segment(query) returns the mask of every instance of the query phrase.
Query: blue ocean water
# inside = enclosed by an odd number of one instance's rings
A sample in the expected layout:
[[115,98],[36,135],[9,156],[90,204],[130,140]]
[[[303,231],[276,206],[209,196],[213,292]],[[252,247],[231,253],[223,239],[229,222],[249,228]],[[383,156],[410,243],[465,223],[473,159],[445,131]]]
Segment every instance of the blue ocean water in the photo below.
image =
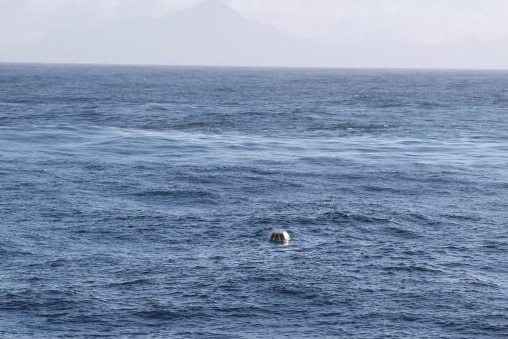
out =
[[[0,338],[508,338],[508,72],[481,71],[439,71],[207,68],[32,65],[1,64],[0,73]],[[293,238],[287,247],[268,243],[267,234],[274,228],[286,228]]]

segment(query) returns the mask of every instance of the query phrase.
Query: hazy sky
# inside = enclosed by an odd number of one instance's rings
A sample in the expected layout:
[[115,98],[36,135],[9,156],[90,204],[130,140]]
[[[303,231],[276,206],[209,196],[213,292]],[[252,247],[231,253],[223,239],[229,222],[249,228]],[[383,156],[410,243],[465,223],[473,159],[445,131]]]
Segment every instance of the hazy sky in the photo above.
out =
[[[249,20],[271,26],[290,35],[301,37],[303,41],[311,40],[336,53],[347,50],[343,59],[336,58],[338,64],[334,64],[329,57],[322,65],[339,66],[398,67],[421,67],[452,67],[459,62],[458,67],[469,68],[508,68],[508,0],[223,0],[233,9]],[[39,42],[57,32],[72,30],[85,30],[98,29],[118,20],[162,18],[183,9],[192,7],[203,1],[197,0],[0,0],[0,54],[0,61],[24,61],[22,52],[11,54],[7,51]],[[375,58],[361,58],[366,54],[374,51],[380,54]],[[27,60],[36,62],[37,56],[32,55]],[[362,61],[357,64],[353,62],[357,55]],[[461,54],[465,54],[462,64],[460,60]],[[139,24],[144,21],[134,20],[134,24]],[[44,61],[53,61],[48,56]],[[400,59],[393,55],[403,55]]]

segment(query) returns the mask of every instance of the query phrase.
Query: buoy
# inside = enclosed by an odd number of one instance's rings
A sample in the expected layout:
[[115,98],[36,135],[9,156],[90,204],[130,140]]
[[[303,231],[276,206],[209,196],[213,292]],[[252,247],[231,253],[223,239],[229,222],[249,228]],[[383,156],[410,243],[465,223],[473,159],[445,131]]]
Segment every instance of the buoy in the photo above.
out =
[[269,236],[269,239],[271,242],[284,244],[289,242],[290,238],[289,233],[286,231],[282,229],[276,229],[272,231]]

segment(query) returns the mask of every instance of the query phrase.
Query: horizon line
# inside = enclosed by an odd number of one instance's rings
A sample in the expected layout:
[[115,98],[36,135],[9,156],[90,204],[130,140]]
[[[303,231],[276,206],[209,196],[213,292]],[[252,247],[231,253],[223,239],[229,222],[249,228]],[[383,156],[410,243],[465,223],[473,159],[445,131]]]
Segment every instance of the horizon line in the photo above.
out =
[[18,65],[41,66],[74,66],[78,67],[83,66],[110,67],[141,67],[145,68],[156,67],[161,68],[165,67],[170,68],[214,68],[237,69],[266,69],[309,70],[362,70],[407,71],[465,71],[508,72],[508,68],[480,68],[426,67],[380,67],[358,66],[302,66],[272,65],[236,65],[198,64],[160,64],[126,63],[115,63],[83,62],[52,62],[30,61],[0,61],[0,65]]

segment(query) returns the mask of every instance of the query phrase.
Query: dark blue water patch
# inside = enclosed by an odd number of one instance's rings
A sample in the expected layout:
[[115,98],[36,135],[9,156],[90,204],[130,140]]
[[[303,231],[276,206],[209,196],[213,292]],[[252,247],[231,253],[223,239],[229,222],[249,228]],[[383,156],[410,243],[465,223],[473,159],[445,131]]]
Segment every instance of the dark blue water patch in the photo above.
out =
[[506,250],[508,246],[508,240],[506,236],[501,235],[501,237],[497,239],[492,239],[484,241],[483,246],[486,251],[501,252]]
[[53,311],[64,311],[72,308],[73,306],[72,298],[73,294],[72,292],[63,292],[59,290],[48,290],[37,292],[30,290],[21,290],[15,294],[10,294],[10,293],[0,296],[0,307],[5,310],[12,311],[22,311],[29,310],[32,312],[43,311],[49,309]]
[[205,198],[209,198],[211,201],[215,197],[212,193],[204,191],[193,191],[189,190],[187,191],[175,189],[166,189],[162,188],[160,189],[155,189],[142,192],[134,194],[135,196],[144,197],[146,196],[151,197],[162,197],[181,198],[179,197],[186,198],[190,198],[190,199],[194,198],[198,199]]
[[308,129],[311,131],[340,131],[352,133],[369,133],[377,131],[383,131],[393,127],[388,125],[380,124],[364,124],[352,122],[345,122],[341,123],[327,123],[321,126],[312,126]]

